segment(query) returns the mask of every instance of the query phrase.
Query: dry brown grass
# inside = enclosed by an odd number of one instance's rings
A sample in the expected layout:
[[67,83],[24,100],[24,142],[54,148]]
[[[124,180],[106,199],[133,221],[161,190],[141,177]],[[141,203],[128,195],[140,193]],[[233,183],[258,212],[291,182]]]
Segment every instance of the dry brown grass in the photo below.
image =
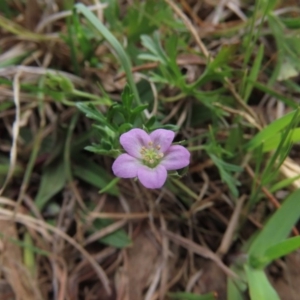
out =
[[[77,109],[67,103],[63,104],[47,94],[33,92],[20,86],[40,86],[46,74],[61,75],[70,80],[76,88],[95,94],[101,94],[97,81],[110,96],[118,100],[125,83],[125,79],[107,45],[100,45],[95,52],[103,65],[102,70],[86,65],[78,76],[72,67],[70,49],[60,34],[67,34],[66,18],[73,12],[62,10],[62,1],[46,1],[28,0],[26,5],[20,1],[12,1],[11,6],[17,13],[9,19],[0,13],[0,64],[24,56],[16,65],[0,67],[0,78],[9,80],[12,84],[0,84],[0,104],[9,105],[0,112],[0,154],[10,159],[0,193],[0,299],[37,300],[41,299],[74,300],[78,299],[129,300],[166,300],[168,291],[181,290],[202,294],[214,292],[217,299],[226,299],[226,278],[238,276],[228,267],[231,261],[243,258],[236,250],[256,229],[261,227],[269,212],[280,206],[280,201],[263,186],[262,190],[269,202],[264,202],[248,215],[245,203],[249,198],[251,183],[255,179],[249,162],[250,158],[246,156],[241,164],[247,171],[237,175],[244,185],[239,199],[234,202],[227,186],[220,180],[216,167],[200,150],[194,152],[188,176],[173,183],[188,201],[190,206],[179,200],[178,195],[166,188],[156,191],[148,191],[135,181],[119,181],[120,195],[99,194],[97,189],[72,176],[68,178],[64,187],[51,201],[57,205],[40,211],[35,202],[43,167],[52,162],[55,153],[47,152],[42,155],[37,154],[49,136],[59,145],[61,140],[61,134],[72,122]],[[209,37],[244,23],[246,18],[239,1],[178,1],[166,0],[176,16],[181,19],[191,37],[191,47],[204,55],[200,59],[198,55],[182,55],[177,58],[177,64],[188,69],[188,77],[192,82],[201,73],[208,60],[214,60],[215,51],[222,43],[221,39],[214,40]],[[235,101],[234,108],[217,102],[215,106],[227,112],[230,120],[239,117],[249,126],[259,131],[268,121],[262,114],[277,119],[287,111],[278,101],[272,109],[244,103],[231,79],[226,78],[224,86]],[[157,62],[132,67],[137,82],[143,79],[149,81],[154,97],[154,106],[148,117],[159,114],[159,104],[168,112],[162,120],[163,124],[175,119],[177,125],[189,124],[189,115],[193,102],[185,98],[176,98],[177,90],[167,89],[161,97],[174,96],[177,101],[161,104],[156,85],[142,72],[157,68]],[[299,279],[299,256],[289,256],[287,264],[280,261],[275,263],[271,272],[273,282],[279,289],[283,299],[296,299],[299,288],[295,283],[295,278]],[[125,229],[133,243],[128,247],[121,250],[96,241],[121,228]],[[288,158],[280,168],[283,178],[291,178],[300,173],[300,167],[292,158]],[[81,116],[73,130],[71,139],[75,139],[92,127],[90,121]],[[194,128],[184,125],[180,133],[182,139],[188,140],[207,132],[207,128]],[[96,1],[82,1],[103,20],[103,10],[108,6]],[[92,222],[98,219],[111,219],[114,223],[91,234]],[[97,157],[93,162],[101,165],[110,173],[111,160]],[[22,129],[27,129],[31,136],[29,140],[20,135]],[[133,1],[121,1],[122,11]],[[300,180],[295,180],[290,188],[299,188]],[[219,132],[221,139],[226,139],[228,132]],[[235,235],[243,223],[244,228],[239,237]],[[220,22],[225,16],[234,16],[226,22]],[[30,245],[24,245],[25,236],[29,236]],[[199,138],[192,146],[199,146],[203,140]],[[285,284],[284,277],[290,277],[290,284]],[[55,227],[49,224],[49,220],[55,220]],[[299,235],[296,227],[293,233]],[[27,170],[30,177],[24,176]],[[248,131],[245,136],[253,134]]]

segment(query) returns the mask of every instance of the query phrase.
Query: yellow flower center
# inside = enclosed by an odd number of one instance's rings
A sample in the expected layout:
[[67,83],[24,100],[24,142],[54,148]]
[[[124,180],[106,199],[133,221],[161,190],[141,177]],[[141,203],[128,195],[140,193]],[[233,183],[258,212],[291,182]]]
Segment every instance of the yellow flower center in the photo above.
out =
[[160,145],[153,145],[153,142],[149,142],[147,147],[142,147],[140,151],[140,152],[142,156],[143,163],[149,167],[153,168],[157,166],[164,155],[161,151],[160,153],[159,151],[161,147]]

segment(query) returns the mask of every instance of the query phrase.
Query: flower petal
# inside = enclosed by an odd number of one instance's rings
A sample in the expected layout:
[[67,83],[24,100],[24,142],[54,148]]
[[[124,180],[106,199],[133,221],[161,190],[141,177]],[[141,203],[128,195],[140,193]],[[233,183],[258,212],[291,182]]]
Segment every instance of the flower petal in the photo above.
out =
[[164,153],[165,152],[166,152],[171,145],[174,138],[175,134],[173,131],[164,129],[158,129],[150,133],[150,137],[154,145],[155,146],[159,145],[160,147],[160,151]]
[[143,146],[147,146],[148,144],[151,140],[149,136],[145,131],[141,129],[135,128],[125,133],[120,136],[120,142],[123,147],[128,154],[137,158],[141,158],[141,154],[140,153],[141,149]]
[[123,178],[133,178],[137,176],[139,167],[141,166],[140,162],[135,158],[127,154],[121,154],[121,155],[117,157],[112,166],[112,169],[115,176]]
[[146,188],[153,189],[161,188],[164,184],[166,180],[167,176],[167,172],[164,166],[158,165],[158,166],[154,168],[150,168],[144,165],[138,169],[138,178],[140,181]]
[[178,145],[174,145],[172,146],[171,146],[167,152],[166,152],[164,157],[160,163],[160,165],[164,166],[167,170],[175,170],[183,168],[189,165],[190,161],[190,154],[188,150],[182,146]]

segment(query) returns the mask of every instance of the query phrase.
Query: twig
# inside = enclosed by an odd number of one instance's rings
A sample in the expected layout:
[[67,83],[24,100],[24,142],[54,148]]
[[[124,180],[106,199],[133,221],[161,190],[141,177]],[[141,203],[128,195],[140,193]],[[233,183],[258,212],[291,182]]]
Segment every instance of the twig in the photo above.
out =
[[246,195],[244,195],[238,199],[236,206],[229,223],[226,230],[225,234],[224,234],[219,248],[216,252],[221,256],[222,256],[227,253],[229,249],[232,242],[233,236],[236,229],[243,204],[246,198]]
[[198,33],[197,32],[191,22],[188,18],[175,3],[171,0],[165,0],[171,7],[174,11],[183,21],[192,34],[197,44],[201,50],[204,56],[209,60],[211,59],[210,53],[209,52],[201,40]]
[[195,253],[205,258],[210,259],[216,263],[227,275],[234,278],[238,278],[238,275],[225,265],[219,257],[213,252],[207,248],[206,248],[195,243],[188,239],[182,237],[169,231],[163,230],[162,233],[168,237],[174,242]]

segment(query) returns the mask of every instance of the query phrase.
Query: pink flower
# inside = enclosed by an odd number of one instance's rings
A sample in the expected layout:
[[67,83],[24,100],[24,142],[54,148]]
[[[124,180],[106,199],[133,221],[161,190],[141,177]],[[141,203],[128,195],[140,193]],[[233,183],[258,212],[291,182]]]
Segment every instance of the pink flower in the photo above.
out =
[[172,130],[158,129],[148,134],[143,129],[133,129],[120,136],[120,142],[127,153],[122,154],[117,158],[113,164],[112,169],[115,176],[123,178],[133,178],[138,177],[139,181],[147,188],[153,189],[160,188],[163,186],[167,178],[167,171],[180,169],[189,165],[190,158],[190,154],[188,150],[182,146],[178,145],[171,145],[173,141],[175,134]]

